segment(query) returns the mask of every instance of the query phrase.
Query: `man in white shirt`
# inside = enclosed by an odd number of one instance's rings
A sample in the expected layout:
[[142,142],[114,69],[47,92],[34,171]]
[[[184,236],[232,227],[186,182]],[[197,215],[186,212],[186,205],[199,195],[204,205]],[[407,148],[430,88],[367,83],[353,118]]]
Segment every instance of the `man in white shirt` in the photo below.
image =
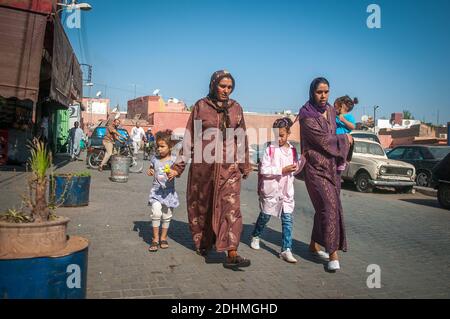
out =
[[137,154],[141,147],[141,143],[144,138],[145,140],[145,133],[142,127],[141,128],[137,120],[136,125],[136,126],[132,128],[131,133],[131,138],[133,142],[133,147],[135,156]]

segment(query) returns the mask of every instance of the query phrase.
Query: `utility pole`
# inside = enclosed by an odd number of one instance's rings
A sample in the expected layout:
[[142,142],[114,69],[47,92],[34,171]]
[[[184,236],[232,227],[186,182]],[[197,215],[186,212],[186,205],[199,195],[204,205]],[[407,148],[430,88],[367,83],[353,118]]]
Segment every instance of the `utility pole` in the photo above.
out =
[[373,118],[374,122],[374,132],[376,135],[376,110],[380,107],[378,106],[374,106],[374,120]]

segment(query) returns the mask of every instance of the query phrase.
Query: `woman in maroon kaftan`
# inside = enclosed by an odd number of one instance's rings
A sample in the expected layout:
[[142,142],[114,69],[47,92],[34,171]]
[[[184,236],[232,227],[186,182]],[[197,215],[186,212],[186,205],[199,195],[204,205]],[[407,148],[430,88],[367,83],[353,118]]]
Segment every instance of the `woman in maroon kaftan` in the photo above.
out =
[[[318,78],[313,81],[310,88],[310,99],[300,110],[299,117],[301,130],[302,152],[306,158],[305,173],[305,184],[315,210],[314,223],[310,248],[311,252],[321,257],[329,257],[328,270],[340,270],[337,252],[339,250],[346,251],[347,247],[342,206],[340,198],[340,177],[337,173],[337,165],[347,159],[353,139],[348,135],[336,135],[336,116],[335,109],[328,104],[329,90],[329,82],[323,78]],[[328,254],[321,252],[319,245],[323,246]]]
[[[245,267],[250,265],[250,261],[241,257],[237,254],[242,228],[242,217],[240,207],[240,197],[241,177],[246,178],[251,171],[251,167],[249,163],[248,142],[246,135],[242,138],[227,138],[227,132],[232,131],[245,133],[246,129],[242,107],[235,101],[228,98],[234,89],[235,83],[233,77],[227,71],[216,71],[211,78],[209,95],[195,103],[187,125],[182,154],[173,168],[180,176],[184,170],[188,159],[192,159],[189,171],[187,187],[187,205],[189,224],[195,246],[198,253],[204,255],[215,245],[216,251],[229,253],[225,265],[232,267]],[[212,161],[204,158],[205,155],[217,155],[223,154],[222,161],[215,157]],[[217,134],[207,134],[207,130],[221,134],[222,137]]]

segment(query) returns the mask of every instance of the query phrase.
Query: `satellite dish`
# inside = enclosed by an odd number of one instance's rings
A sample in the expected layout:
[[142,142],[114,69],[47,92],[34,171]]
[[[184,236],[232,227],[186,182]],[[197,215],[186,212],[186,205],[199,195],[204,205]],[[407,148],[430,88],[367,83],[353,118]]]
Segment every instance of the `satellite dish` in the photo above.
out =
[[119,111],[119,109],[117,107],[113,109],[112,112],[113,113],[118,113]]
[[363,115],[361,118],[362,123],[363,122],[367,122],[369,118],[367,115]]
[[153,91],[153,95],[158,96],[160,92],[160,89],[157,89]]
[[179,104],[179,100],[176,98],[172,98],[172,102],[177,104],[178,102]]
[[102,94],[101,90],[100,92],[99,90],[96,94],[96,97],[99,98]]

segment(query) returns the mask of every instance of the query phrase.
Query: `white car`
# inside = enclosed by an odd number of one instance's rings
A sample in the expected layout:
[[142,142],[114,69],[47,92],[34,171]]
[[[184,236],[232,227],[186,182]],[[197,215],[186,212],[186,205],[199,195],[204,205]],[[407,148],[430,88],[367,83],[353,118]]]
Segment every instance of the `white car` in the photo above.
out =
[[358,191],[366,193],[371,192],[373,188],[378,186],[389,187],[393,187],[398,191],[408,193],[412,192],[415,182],[415,169],[413,165],[400,161],[388,159],[383,149],[379,143],[365,139],[360,139],[354,138],[354,148],[352,160],[348,163],[346,168],[342,175],[342,179],[346,182],[354,182]]

